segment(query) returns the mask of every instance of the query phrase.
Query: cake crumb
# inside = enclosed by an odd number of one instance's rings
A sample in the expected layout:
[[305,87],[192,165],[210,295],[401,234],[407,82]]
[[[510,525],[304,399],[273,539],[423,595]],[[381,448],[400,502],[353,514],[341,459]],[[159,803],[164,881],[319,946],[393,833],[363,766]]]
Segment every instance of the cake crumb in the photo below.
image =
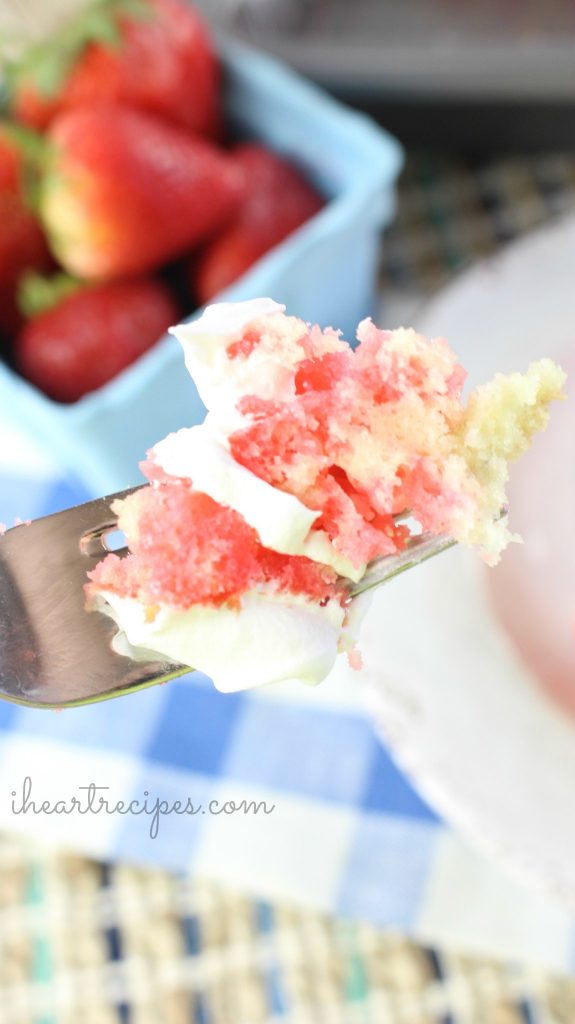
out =
[[360,671],[363,667],[363,660],[361,652],[357,647],[354,647],[347,652],[347,660],[350,668],[355,671]]

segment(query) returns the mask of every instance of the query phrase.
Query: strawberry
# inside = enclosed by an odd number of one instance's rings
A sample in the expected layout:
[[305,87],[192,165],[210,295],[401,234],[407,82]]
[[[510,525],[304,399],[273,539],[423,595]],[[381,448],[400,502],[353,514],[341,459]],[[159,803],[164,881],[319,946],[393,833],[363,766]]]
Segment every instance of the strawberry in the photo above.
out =
[[24,272],[29,269],[46,270],[51,266],[51,258],[41,229],[36,219],[26,205],[22,179],[23,171],[22,160],[17,146],[11,141],[4,126],[0,127],[0,333],[7,337],[16,331],[22,320],[17,306],[16,295],[19,282]]
[[118,102],[150,112],[202,134],[217,134],[220,123],[220,70],[209,30],[189,3],[178,0],[96,0],[45,42],[33,46],[12,73],[13,86],[12,109],[15,116],[32,127],[44,129],[60,110],[102,102]]
[[17,369],[48,396],[56,401],[71,403],[102,386],[149,349],[178,318],[179,311],[169,291],[162,282],[149,278],[85,286],[59,299],[56,304],[28,320],[15,342],[14,359]]
[[202,304],[210,300],[240,276],[257,260],[316,213],[323,206],[323,200],[313,187],[305,181],[300,172],[286,160],[256,144],[245,144],[236,148],[234,155],[236,165],[244,172],[246,193],[241,206],[234,220],[206,246],[190,268],[192,290]]
[[53,122],[48,134],[52,160],[40,188],[40,211],[53,252],[68,272],[92,280],[137,274],[155,268],[201,242],[227,222],[236,210],[243,186],[243,174],[239,167],[210,143],[134,109],[117,106],[104,106],[66,111]]

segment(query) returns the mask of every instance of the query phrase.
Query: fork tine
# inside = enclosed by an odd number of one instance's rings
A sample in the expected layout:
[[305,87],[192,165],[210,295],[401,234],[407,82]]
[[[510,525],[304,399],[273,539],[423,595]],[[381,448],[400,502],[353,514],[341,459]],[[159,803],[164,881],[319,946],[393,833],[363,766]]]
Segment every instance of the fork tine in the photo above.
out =
[[[0,537],[0,697],[20,704],[50,708],[87,704],[121,695],[175,678],[190,671],[189,667],[159,659],[151,652],[143,652],[139,661],[113,647],[119,628],[110,616],[87,611],[84,593],[88,573],[107,552],[105,537],[117,524],[117,518],[111,507],[114,501],[133,493],[135,487],[11,529]],[[400,553],[373,561],[361,581],[349,588],[349,601],[456,544],[452,537],[424,533],[412,536]],[[409,509],[393,517],[396,524],[411,517]],[[500,519],[508,512],[502,508]]]
[[[348,593],[348,601],[364,593],[385,583],[406,571],[449,549],[459,542],[447,535],[435,535],[424,531],[410,537],[402,550],[395,554],[377,559],[370,563],[364,576],[357,583],[350,586]],[[503,505],[495,521],[500,521],[508,515],[508,507]],[[406,518],[410,518],[411,513],[407,511],[393,517],[395,522],[400,522]]]
[[367,572],[358,583],[350,585],[348,601],[374,588],[378,587],[413,567],[456,545],[457,541],[446,535],[433,535],[424,532],[411,538],[400,552],[374,560],[368,567]]
[[136,661],[115,651],[111,645],[118,627],[108,616],[86,611],[84,589],[87,573],[105,553],[104,535],[116,525],[116,518],[110,508],[112,502],[130,492],[125,491],[13,528],[0,537],[0,695],[9,700],[34,706],[57,707],[86,703],[115,696],[157,683],[189,671],[187,667],[156,659]]

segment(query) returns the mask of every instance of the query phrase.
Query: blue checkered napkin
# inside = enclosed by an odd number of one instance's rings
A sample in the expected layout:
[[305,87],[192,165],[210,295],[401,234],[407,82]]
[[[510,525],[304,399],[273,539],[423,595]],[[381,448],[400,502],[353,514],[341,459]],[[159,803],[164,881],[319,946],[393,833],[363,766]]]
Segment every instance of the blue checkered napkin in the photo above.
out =
[[[193,871],[268,898],[291,899],[308,906],[357,916],[438,942],[451,941],[464,948],[533,959],[559,969],[572,967],[575,933],[565,913],[509,882],[462,843],[413,789],[380,744],[357,699],[354,682],[344,670],[317,689],[279,687],[239,694],[221,695],[200,673],[120,699],[55,713],[0,702],[0,827],[81,851],[100,859],[125,858],[179,871]],[[53,469],[9,448],[11,462],[0,466],[0,520],[11,526],[15,517],[34,518],[87,498],[76,485],[58,479]],[[88,805],[91,785],[94,789],[91,810]]]

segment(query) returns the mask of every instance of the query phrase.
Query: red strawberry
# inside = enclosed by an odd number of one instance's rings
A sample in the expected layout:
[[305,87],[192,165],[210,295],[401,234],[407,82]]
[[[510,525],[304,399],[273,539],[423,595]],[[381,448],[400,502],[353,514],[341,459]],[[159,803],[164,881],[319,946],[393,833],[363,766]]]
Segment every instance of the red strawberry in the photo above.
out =
[[167,287],[155,279],[138,279],[130,281],[109,283],[82,288],[60,300],[57,304],[29,320],[16,340],[14,355],[16,366],[23,375],[51,398],[61,402],[73,402],[106,383],[150,348],[170,325],[178,321],[178,309]]
[[34,46],[15,71],[12,104],[14,115],[30,126],[42,129],[63,109],[103,102],[119,102],[153,113],[201,134],[216,134],[220,123],[220,78],[219,65],[208,28],[190,4],[173,0],[99,0],[82,12],[51,39],[39,46]]
[[63,113],[53,122],[48,137],[52,147],[52,161],[41,187],[40,210],[53,252],[67,271],[91,281],[135,274],[155,268],[209,237],[235,214],[243,186],[243,173],[230,158],[206,141],[190,135],[145,113],[116,105],[91,108],[80,108]]
[[231,284],[257,260],[316,213],[323,206],[323,200],[295,167],[284,159],[255,144],[245,144],[235,150],[235,163],[244,173],[247,193],[234,221],[206,246],[191,268],[192,288],[201,303],[205,303]]
[[9,336],[17,330],[22,320],[17,307],[16,294],[19,282],[24,272],[29,269],[47,270],[51,264],[51,258],[41,229],[36,219],[26,206],[22,184],[22,161],[18,150],[0,125],[0,333]]

